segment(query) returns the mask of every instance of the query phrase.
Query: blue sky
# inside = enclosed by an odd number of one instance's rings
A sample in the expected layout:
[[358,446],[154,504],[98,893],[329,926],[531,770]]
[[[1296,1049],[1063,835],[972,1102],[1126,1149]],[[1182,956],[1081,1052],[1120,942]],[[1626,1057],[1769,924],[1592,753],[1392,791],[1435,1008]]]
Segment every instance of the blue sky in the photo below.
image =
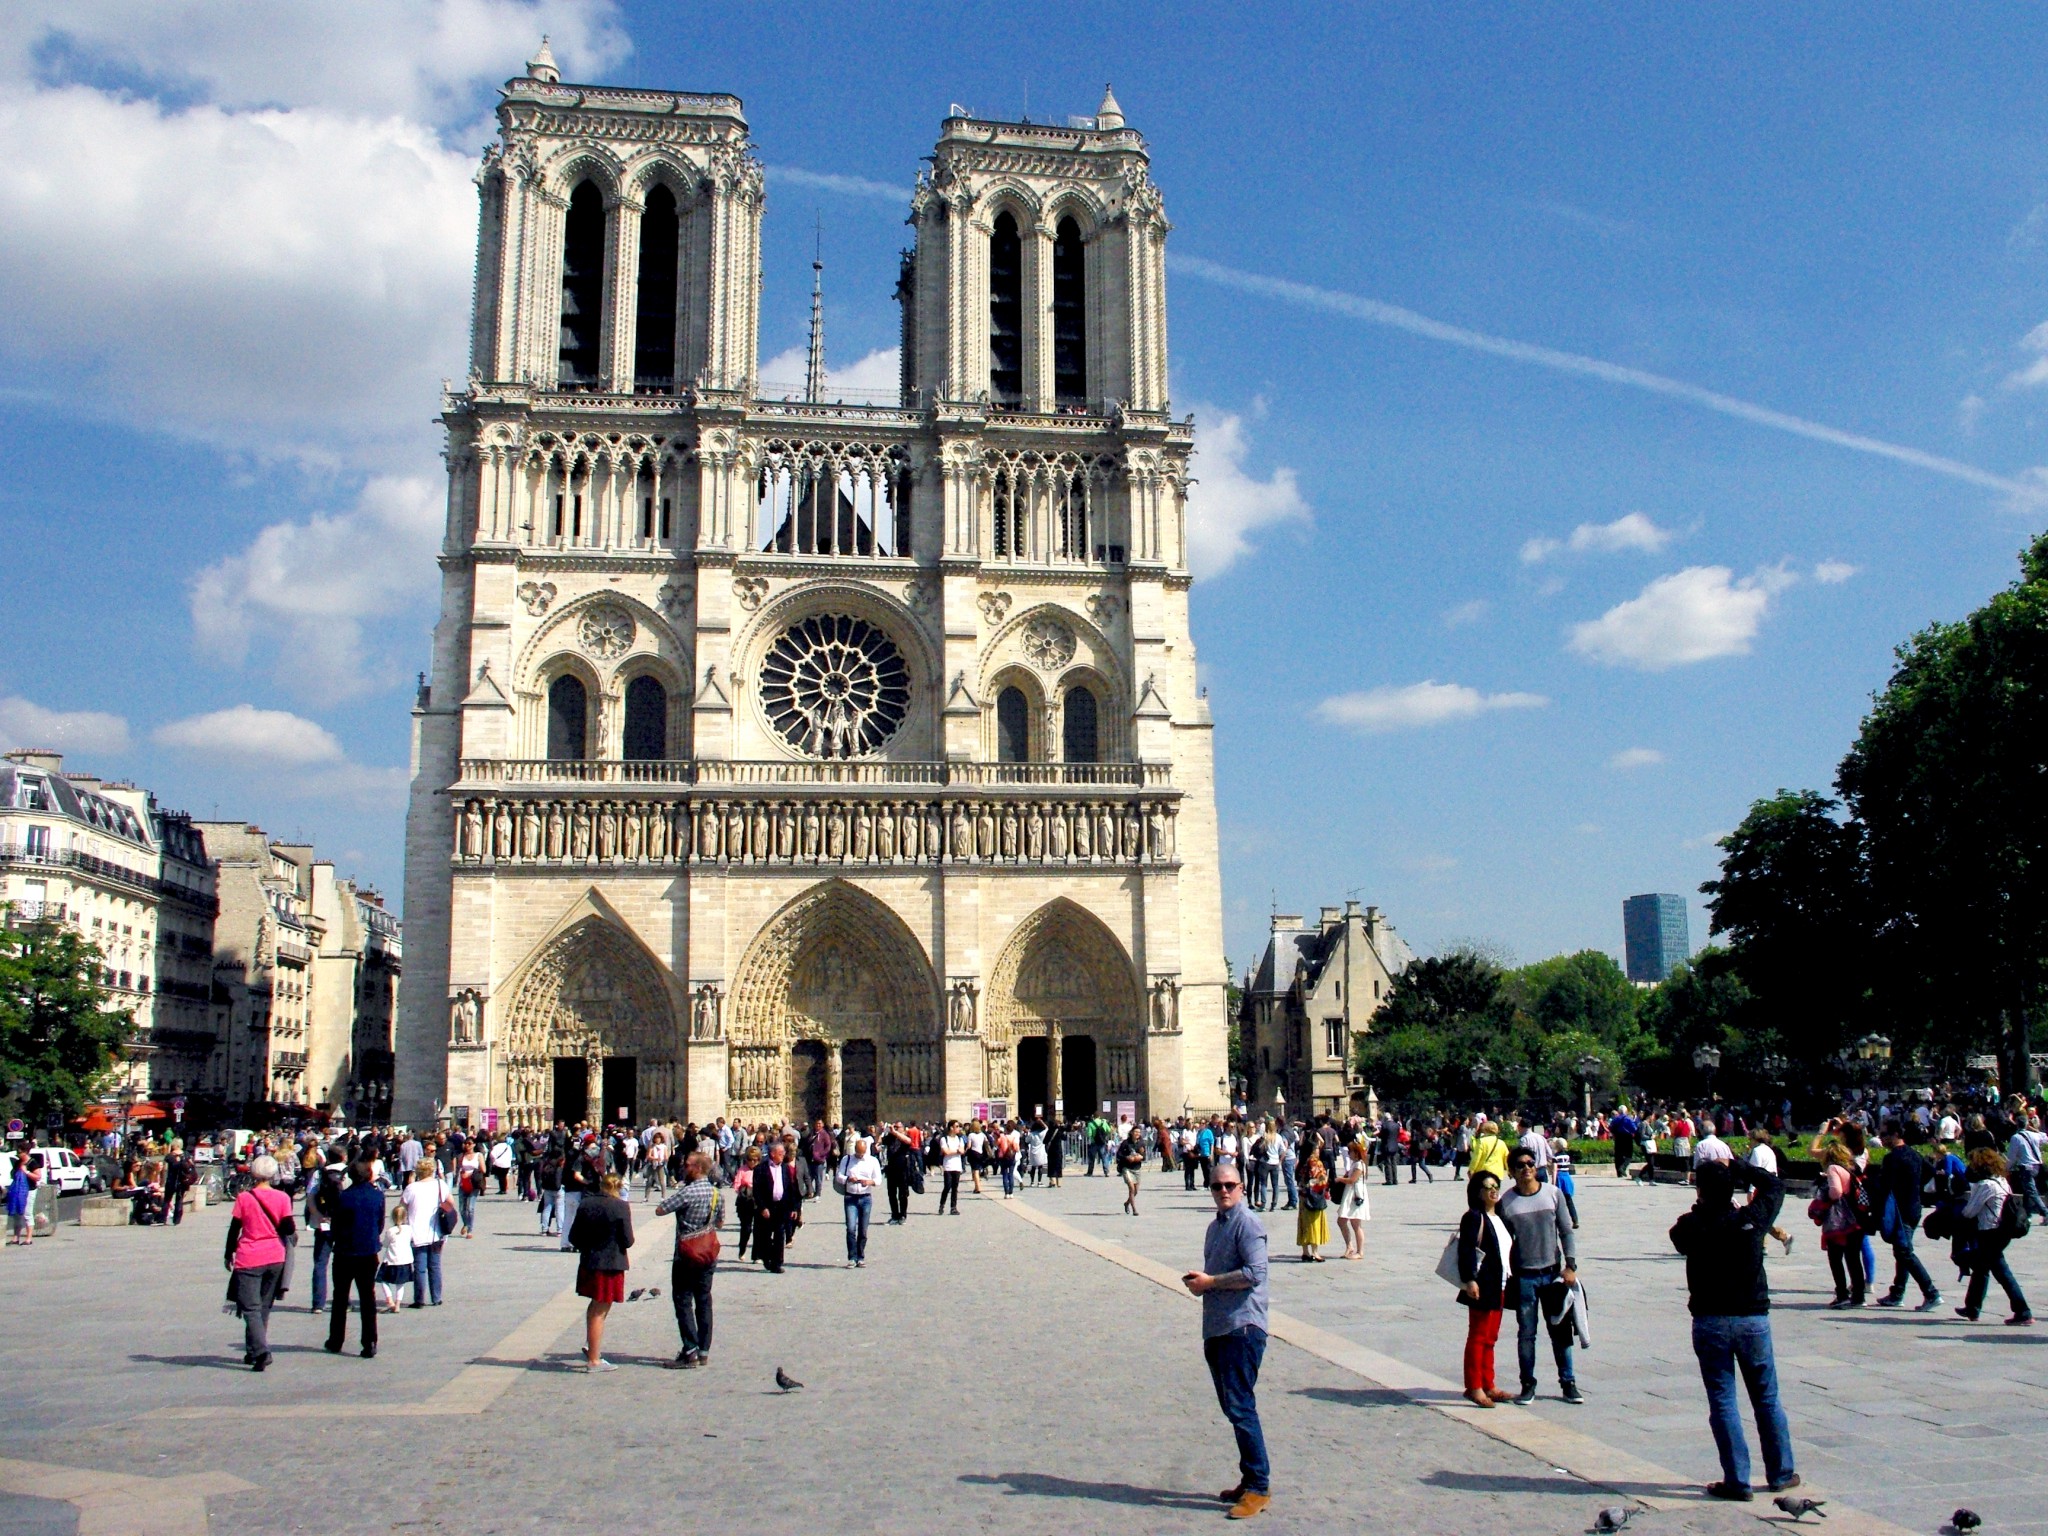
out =
[[1825,784],[1898,640],[1994,590],[2044,513],[2048,316],[2048,109],[2031,62],[2048,53],[2048,15],[2034,9],[1370,7],[1290,19],[1243,6],[730,7],[468,0],[323,6],[28,0],[0,40],[0,521],[8,579],[0,616],[0,738],[67,744],[77,764],[151,785],[169,803],[312,837],[348,869],[397,890],[412,672],[426,662],[441,489],[433,421],[439,379],[462,372],[475,200],[468,181],[496,85],[548,30],[570,77],[741,94],[770,174],[763,359],[802,345],[813,229],[823,227],[831,359],[859,378],[887,368],[904,192],[951,102],[992,117],[1092,112],[1107,79],[1151,147],[1172,220],[1173,398],[1199,418],[1197,640],[1216,718],[1228,953],[1242,967],[1268,915],[1356,896],[1384,907],[1419,949],[1483,939],[1522,957],[1620,944],[1620,899],[1636,890],[1694,891],[1747,802],[1782,785]]

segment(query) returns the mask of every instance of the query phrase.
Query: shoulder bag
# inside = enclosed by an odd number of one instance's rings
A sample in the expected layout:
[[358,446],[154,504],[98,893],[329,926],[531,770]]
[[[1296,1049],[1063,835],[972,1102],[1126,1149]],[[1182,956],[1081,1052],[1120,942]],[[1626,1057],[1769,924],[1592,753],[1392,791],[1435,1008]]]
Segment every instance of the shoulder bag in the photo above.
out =
[[717,1229],[719,1221],[722,1195],[715,1191],[705,1229],[687,1236],[678,1235],[676,1246],[676,1257],[700,1268],[709,1268],[716,1263],[721,1251],[721,1244]]

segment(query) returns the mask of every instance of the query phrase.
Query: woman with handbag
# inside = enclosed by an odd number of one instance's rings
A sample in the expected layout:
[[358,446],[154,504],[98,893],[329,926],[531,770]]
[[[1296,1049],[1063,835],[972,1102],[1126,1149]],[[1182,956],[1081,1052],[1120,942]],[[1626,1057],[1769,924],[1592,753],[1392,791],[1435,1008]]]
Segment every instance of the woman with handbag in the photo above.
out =
[[735,1211],[738,1228],[737,1258],[745,1260],[756,1231],[757,1209],[751,1183],[763,1157],[759,1146],[749,1146],[744,1153],[732,1181]]
[[1860,1250],[1864,1231],[1855,1206],[1859,1186],[1848,1154],[1839,1143],[1829,1142],[1822,1149],[1823,1172],[1815,1196],[1808,1206],[1808,1216],[1818,1224],[1834,1283],[1835,1295],[1829,1306],[1833,1310],[1857,1308],[1865,1304],[1866,1279]]
[[1140,1128],[1134,1123],[1129,1127],[1115,1154],[1116,1165],[1126,1187],[1125,1211],[1134,1217],[1139,1214],[1137,1203],[1141,1176],[1146,1160],[1146,1153],[1140,1137]]
[[424,1156],[415,1167],[412,1180],[400,1197],[400,1210],[413,1244],[413,1309],[442,1303],[442,1256],[445,1237],[456,1228],[457,1216],[452,1185],[440,1175],[438,1163]]
[[1301,1250],[1301,1261],[1305,1263],[1325,1262],[1318,1250],[1328,1242],[1328,1220],[1327,1216],[1329,1180],[1316,1142],[1304,1139],[1305,1154],[1298,1173],[1299,1205],[1296,1241]]
[[458,1197],[457,1206],[462,1238],[473,1239],[477,1198],[484,1190],[488,1166],[487,1157],[473,1145],[457,1159],[456,1180]]
[[1476,1407],[1490,1409],[1496,1405],[1495,1353],[1501,1326],[1512,1241],[1504,1221],[1496,1214],[1502,1185],[1493,1173],[1477,1173],[1468,1180],[1468,1209],[1461,1219],[1455,1242],[1458,1303],[1468,1308],[1468,1329],[1463,1360],[1464,1396]]
[[287,1240],[296,1233],[291,1200],[273,1185],[280,1174],[277,1160],[266,1154],[252,1160],[249,1170],[253,1185],[236,1196],[226,1236],[224,1264],[230,1273],[230,1300],[242,1317],[245,1330],[245,1363],[258,1372],[266,1370],[272,1358],[266,1337],[271,1309],[282,1290]]
[[630,1265],[628,1253],[634,1242],[631,1207],[620,1195],[625,1180],[618,1172],[601,1175],[597,1192],[581,1202],[569,1237],[580,1256],[575,1292],[587,1299],[585,1369],[590,1372],[610,1372],[618,1368],[600,1355],[606,1317],[612,1305],[625,1299],[625,1277]]

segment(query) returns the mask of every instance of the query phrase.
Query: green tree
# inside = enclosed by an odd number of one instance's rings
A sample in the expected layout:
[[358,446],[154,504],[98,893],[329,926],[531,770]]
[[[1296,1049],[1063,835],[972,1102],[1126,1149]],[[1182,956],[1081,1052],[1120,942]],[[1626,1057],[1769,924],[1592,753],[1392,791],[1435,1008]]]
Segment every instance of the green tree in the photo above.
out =
[[1799,1081],[1812,1083],[1832,1072],[1831,1061],[1864,1024],[1872,960],[1873,907],[1865,873],[1863,827],[1838,815],[1839,803],[1813,791],[1782,791],[1755,803],[1736,830],[1720,842],[1723,855],[1721,878],[1704,883],[1713,934],[1726,936],[1735,974],[1750,996],[1746,1014],[1751,1033],[1776,1039]]
[[0,1090],[22,1084],[23,1110],[38,1122],[49,1113],[73,1114],[98,1095],[133,1022],[129,1011],[111,1006],[100,979],[103,956],[99,949],[66,927],[33,923],[22,928],[0,927]]
[[1703,1086],[1691,1058],[1704,1045],[1722,1052],[1722,1064],[1713,1081],[1717,1090],[1731,1097],[1754,1099],[1767,1094],[1773,1103],[1783,1091],[1783,1081],[1763,1069],[1767,1056],[1786,1054],[1783,1040],[1761,1024],[1752,1007],[1753,1000],[1728,950],[1711,945],[1648,992],[1641,1007],[1642,1049],[1630,1064],[1630,1075],[1652,1097],[1687,1096]]
[[1569,1032],[1585,1034],[1617,1058],[1636,1049],[1638,1031],[1637,1018],[1642,996],[1610,954],[1595,950],[1585,950],[1523,966],[1508,977],[1508,990],[1519,1008],[1529,1015],[1545,1038]]
[[1505,987],[1505,976],[1499,965],[1471,951],[1461,950],[1411,963],[1395,983],[1356,1050],[1357,1067],[1381,1099],[1392,1102],[1440,1104],[1469,1102],[1476,1094],[1471,1069],[1482,1057],[1495,1067],[1528,1066],[1530,1046]]
[[1996,1046],[2008,1086],[2031,1083],[2030,1044],[2048,978],[2048,616],[2048,533],[2022,553],[2020,579],[1959,622],[1934,624],[1898,649],[1897,667],[1840,767],[1836,785],[1866,831],[1870,882],[1884,920],[1881,940],[1894,1034],[1955,1050]]

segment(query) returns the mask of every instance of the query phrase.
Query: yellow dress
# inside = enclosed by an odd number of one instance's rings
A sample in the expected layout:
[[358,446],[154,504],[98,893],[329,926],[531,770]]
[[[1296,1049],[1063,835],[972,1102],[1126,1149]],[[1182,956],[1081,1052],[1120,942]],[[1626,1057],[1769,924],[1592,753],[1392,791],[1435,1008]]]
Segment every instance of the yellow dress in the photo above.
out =
[[1329,1242],[1327,1204],[1323,1209],[1309,1210],[1305,1198],[1298,1209],[1296,1246],[1307,1248],[1325,1245]]

